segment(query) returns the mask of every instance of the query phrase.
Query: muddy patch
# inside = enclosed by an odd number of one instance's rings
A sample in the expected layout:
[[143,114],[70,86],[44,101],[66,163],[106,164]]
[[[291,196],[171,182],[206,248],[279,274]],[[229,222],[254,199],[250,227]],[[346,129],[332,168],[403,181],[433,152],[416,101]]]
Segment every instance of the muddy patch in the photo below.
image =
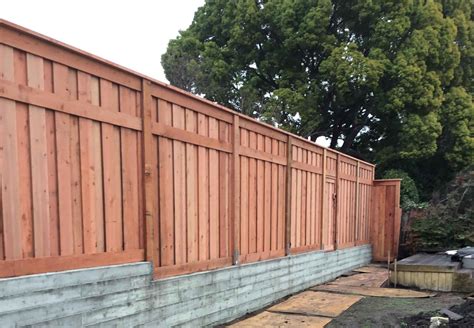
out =
[[[461,304],[464,301],[461,295],[446,293],[441,293],[434,297],[430,298],[410,299],[383,298],[375,297],[367,297],[352,306],[341,315],[330,322],[326,327],[330,328],[339,327],[361,327],[365,328],[374,327],[412,327],[404,322],[403,318],[407,318],[415,316],[421,313],[435,313],[444,308],[450,308],[455,305]],[[423,327],[430,326],[425,324]]]
[[[464,317],[458,320],[450,320],[446,327],[465,328],[470,327],[474,327],[474,300],[468,300],[458,305],[450,306],[449,310]],[[403,320],[407,327],[428,327],[430,324],[430,318],[433,316],[440,316],[447,317],[446,315],[441,313],[438,311],[433,311],[435,312],[421,313],[417,314],[417,315],[405,318]]]

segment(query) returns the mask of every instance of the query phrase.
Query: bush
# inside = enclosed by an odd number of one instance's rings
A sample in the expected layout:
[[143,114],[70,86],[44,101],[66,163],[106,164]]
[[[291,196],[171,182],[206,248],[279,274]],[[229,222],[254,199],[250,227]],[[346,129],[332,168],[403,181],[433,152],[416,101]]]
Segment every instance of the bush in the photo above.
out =
[[424,211],[423,217],[415,221],[413,225],[413,231],[415,234],[415,243],[417,248],[428,249],[438,249],[457,248],[474,245],[474,166],[459,173],[442,194],[439,200],[432,200],[428,207]]
[[401,183],[400,198],[400,205],[402,209],[407,210],[414,208],[420,207],[419,200],[419,195],[418,190],[414,181],[406,172],[402,170],[392,169],[385,171],[382,177],[384,179],[402,179]]

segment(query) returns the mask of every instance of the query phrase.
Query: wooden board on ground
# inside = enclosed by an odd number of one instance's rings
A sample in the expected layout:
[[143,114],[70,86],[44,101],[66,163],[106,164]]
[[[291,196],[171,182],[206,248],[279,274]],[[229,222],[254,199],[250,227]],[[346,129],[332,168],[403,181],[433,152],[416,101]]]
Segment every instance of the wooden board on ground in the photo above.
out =
[[310,316],[289,314],[266,312],[266,311],[259,314],[238,322],[229,326],[234,327],[312,327],[316,328],[323,327],[333,319],[324,317]]
[[365,273],[380,272],[387,272],[387,268],[382,266],[376,265],[368,265],[370,266],[366,266],[358,268],[353,270],[355,272]]
[[349,286],[360,286],[377,287],[381,287],[387,282],[388,278],[388,273],[386,270],[382,272],[362,273],[344,277],[341,277],[332,282],[332,284],[342,285]]
[[361,296],[350,295],[346,295],[322,292],[307,291],[294,296],[283,302],[269,308],[268,311],[274,312],[298,314],[318,316],[336,317],[362,298]]
[[362,286],[350,286],[331,284],[317,286],[310,289],[316,291],[323,291],[332,292],[331,296],[339,295],[341,294],[333,294],[336,293],[340,293],[345,294],[378,297],[405,298],[425,298],[435,296],[435,293],[428,293],[404,289],[390,288],[382,288]]

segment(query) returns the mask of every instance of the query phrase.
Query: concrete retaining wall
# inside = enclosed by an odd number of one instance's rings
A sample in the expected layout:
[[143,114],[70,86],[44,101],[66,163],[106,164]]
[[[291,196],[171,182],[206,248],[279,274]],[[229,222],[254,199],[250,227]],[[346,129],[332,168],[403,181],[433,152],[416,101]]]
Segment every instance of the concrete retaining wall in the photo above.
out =
[[155,281],[151,280],[152,267],[148,262],[44,274],[6,279],[0,279],[0,322],[2,327],[31,325],[38,326],[108,326],[112,325],[128,327],[138,325],[167,327],[176,325],[193,327],[210,326],[229,321],[265,306],[285,296],[305,289],[313,285],[329,281],[349,270],[363,265],[371,261],[371,247],[367,245],[331,252],[313,252],[250,264],[235,266],[217,270],[197,273]]

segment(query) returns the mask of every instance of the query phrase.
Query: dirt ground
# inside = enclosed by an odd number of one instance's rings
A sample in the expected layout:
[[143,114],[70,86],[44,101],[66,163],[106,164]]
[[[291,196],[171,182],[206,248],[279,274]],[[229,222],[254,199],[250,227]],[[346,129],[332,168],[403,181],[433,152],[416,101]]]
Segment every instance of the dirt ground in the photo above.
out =
[[[457,320],[450,320],[447,327],[457,328],[474,327],[474,298],[459,305],[454,305],[448,309],[453,312],[464,317]],[[423,312],[414,316],[406,318],[403,321],[406,323],[407,327],[426,327],[430,325],[430,319],[433,314],[432,312]],[[442,316],[447,317],[443,313]],[[437,315],[437,313],[434,314]]]
[[447,327],[474,327],[474,301],[465,294],[422,291],[406,288],[384,288],[388,279],[388,273],[385,268],[374,265],[369,265],[345,274],[335,280],[322,285],[314,286],[309,289],[283,299],[265,309],[249,314],[230,323],[225,326],[246,327],[325,327],[329,328],[342,327],[358,327],[362,328],[379,327],[429,327],[431,316],[448,316],[438,312],[443,309],[448,309],[464,317],[456,322],[452,320]]
[[410,299],[402,298],[389,298],[367,297],[352,306],[341,315],[334,319],[326,326],[327,328],[344,327],[359,327],[363,328],[376,327],[417,327],[409,318],[418,314],[423,313],[423,317],[429,318],[427,326],[421,325],[418,327],[428,327],[431,314],[436,315],[437,311],[443,308],[451,308],[452,306],[460,304],[464,302],[463,295],[448,293],[438,293],[435,297],[429,298],[414,298]]

